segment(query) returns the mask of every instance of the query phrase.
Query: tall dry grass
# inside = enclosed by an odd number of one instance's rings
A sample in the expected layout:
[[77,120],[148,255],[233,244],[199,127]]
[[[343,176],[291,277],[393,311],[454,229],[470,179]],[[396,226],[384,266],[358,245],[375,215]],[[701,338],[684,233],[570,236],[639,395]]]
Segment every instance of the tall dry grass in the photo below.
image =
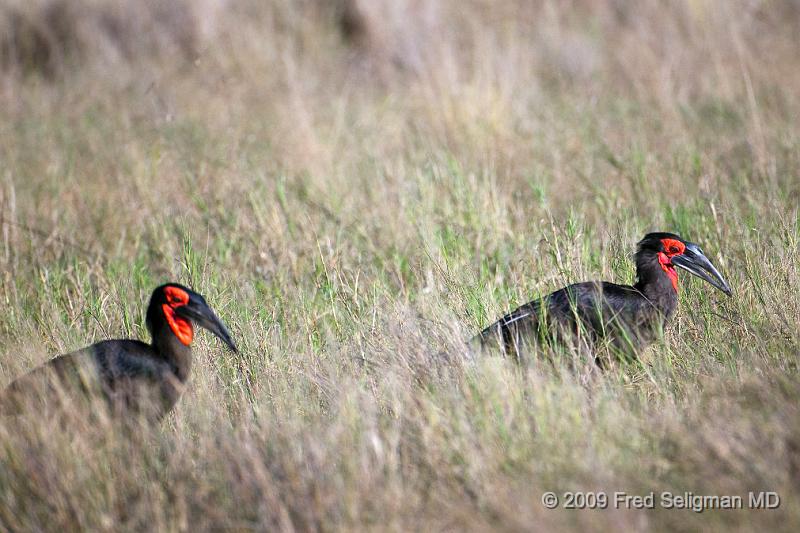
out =
[[[147,2],[8,2],[0,11],[0,266],[0,384],[57,354],[109,337],[146,337],[143,315],[146,296],[162,280],[179,280],[200,290],[235,333],[246,373],[209,335],[199,335],[190,390],[167,421],[133,442],[101,424],[66,430],[38,421],[0,423],[0,530],[74,530],[354,530],[753,529],[796,529],[800,480],[797,354],[800,329],[800,150],[800,7],[793,1],[565,2],[411,0]],[[588,366],[536,364],[522,369],[498,357],[463,361],[464,339],[513,306],[570,282],[596,278],[631,281],[633,245],[645,230],[674,230],[702,244],[736,288],[730,301],[697,281],[682,278],[681,305],[667,337],[632,363],[600,375]],[[547,490],[744,494],[753,489],[778,491],[783,504],[775,511],[546,510],[539,498]]]

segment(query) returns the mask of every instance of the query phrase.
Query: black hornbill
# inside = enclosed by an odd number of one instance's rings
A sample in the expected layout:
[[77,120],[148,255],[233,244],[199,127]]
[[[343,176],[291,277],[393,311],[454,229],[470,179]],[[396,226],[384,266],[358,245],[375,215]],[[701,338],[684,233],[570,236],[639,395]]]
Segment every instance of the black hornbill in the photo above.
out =
[[639,242],[636,256],[637,282],[632,286],[596,281],[573,284],[520,307],[485,329],[474,339],[481,347],[498,346],[504,353],[519,358],[525,353],[522,349],[526,344],[534,344],[540,341],[554,341],[562,344],[582,339],[595,346],[603,341],[622,354],[631,354],[653,342],[677,308],[678,277],[675,267],[679,267],[700,278],[730,296],[731,288],[720,273],[696,244],[684,240],[672,233],[649,233]]
[[99,404],[108,407],[114,418],[135,414],[158,420],[168,413],[176,403],[188,379],[192,362],[191,343],[194,335],[193,324],[208,329],[237,353],[235,345],[225,326],[215,314],[201,295],[179,284],[169,283],[156,288],[152,294],[146,315],[146,324],[153,341],[149,344],[136,340],[113,340],[103,341],[74,352],[58,356],[15,380],[0,394],[0,413],[15,414],[36,410],[54,408],[59,411],[80,409],[81,402],[100,400]]

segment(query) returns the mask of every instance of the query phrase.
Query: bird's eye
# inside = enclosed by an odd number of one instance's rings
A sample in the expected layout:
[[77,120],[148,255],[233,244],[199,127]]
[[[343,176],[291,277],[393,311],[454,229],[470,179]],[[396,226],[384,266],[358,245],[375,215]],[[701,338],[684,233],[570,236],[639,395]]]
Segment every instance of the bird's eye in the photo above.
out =
[[680,251],[679,250],[677,246],[671,246],[669,250],[670,252],[671,253],[676,254]]
[[172,306],[185,304],[188,303],[189,298],[186,292],[176,287],[166,287],[164,291],[167,303]]

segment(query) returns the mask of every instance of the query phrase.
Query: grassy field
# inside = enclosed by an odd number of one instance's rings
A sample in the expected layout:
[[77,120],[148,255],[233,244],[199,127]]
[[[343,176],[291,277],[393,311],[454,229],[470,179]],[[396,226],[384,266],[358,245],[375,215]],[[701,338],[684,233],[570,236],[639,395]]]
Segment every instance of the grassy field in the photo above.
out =
[[[0,530],[296,530],[730,530],[797,530],[800,520],[800,4],[789,0],[599,1],[447,0],[152,2],[134,9],[124,0],[73,3],[39,0],[0,8],[0,386],[50,357],[107,338],[147,338],[143,313],[152,288],[171,279],[200,291],[230,328],[242,353],[238,358],[207,332],[198,333],[190,388],[166,421],[133,442],[92,423],[66,430],[33,420],[23,432],[0,420]],[[700,244],[734,287],[732,299],[683,273],[678,313],[665,337],[634,362],[599,373],[589,362],[536,362],[523,369],[500,356],[465,360],[465,341],[508,309],[566,284],[593,278],[632,282],[634,243],[650,230],[673,231]],[[782,506],[773,510],[547,510],[542,493],[573,491],[742,495],[761,490],[778,492]]]

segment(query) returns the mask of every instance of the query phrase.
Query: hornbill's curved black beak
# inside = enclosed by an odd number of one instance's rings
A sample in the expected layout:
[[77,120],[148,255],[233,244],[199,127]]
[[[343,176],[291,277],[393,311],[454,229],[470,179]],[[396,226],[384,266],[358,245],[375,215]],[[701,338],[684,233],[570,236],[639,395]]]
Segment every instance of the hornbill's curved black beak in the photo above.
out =
[[239,353],[235,345],[229,332],[226,327],[201,296],[192,293],[188,303],[176,308],[176,313],[183,317],[208,330],[227,344],[234,353]]
[[732,296],[732,290],[721,274],[704,254],[697,244],[686,242],[684,253],[680,255],[673,256],[671,259],[672,264],[679,267],[700,278],[706,281],[729,296]]

